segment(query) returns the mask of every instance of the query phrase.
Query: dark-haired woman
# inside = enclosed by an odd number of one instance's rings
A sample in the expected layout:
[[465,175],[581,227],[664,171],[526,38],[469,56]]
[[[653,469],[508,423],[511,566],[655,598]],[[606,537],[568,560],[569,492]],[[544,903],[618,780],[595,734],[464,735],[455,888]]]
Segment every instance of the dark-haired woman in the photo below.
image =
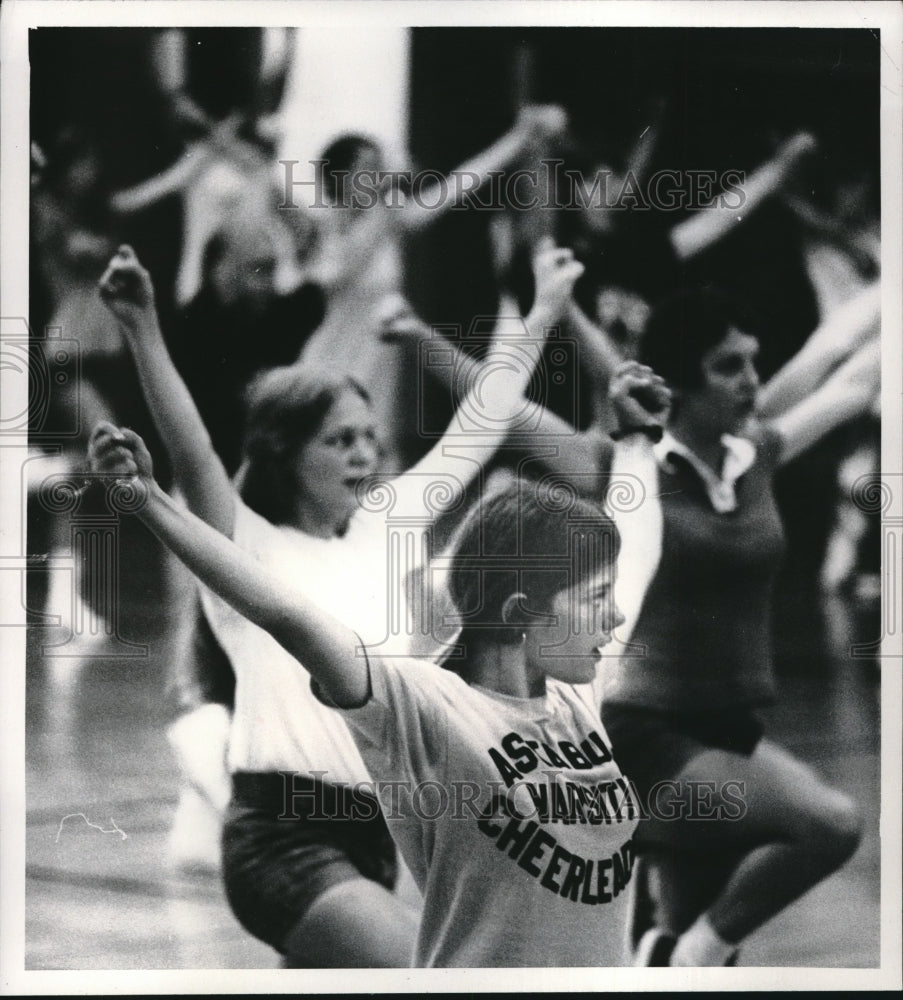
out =
[[[273,370],[258,383],[250,402],[244,461],[237,494],[214,451],[193,402],[167,354],[157,322],[150,279],[128,247],[122,247],[101,280],[100,292],[120,321],[157,426],[168,447],[174,474],[190,509],[290,588],[299,589],[370,643],[383,643],[382,651],[403,652],[405,606],[399,600],[397,577],[423,560],[431,517],[457,503],[465,486],[494,452],[522,407],[529,366],[498,365],[481,388],[490,410],[477,398],[459,409],[453,443],[466,445],[463,459],[447,456],[449,440],[441,440],[416,468],[383,486],[378,494],[395,499],[391,513],[408,526],[398,550],[389,536],[389,511],[361,509],[359,485],[380,470],[378,431],[366,392],[351,378],[294,367]],[[235,708],[228,745],[234,793],[225,832],[223,867],[230,904],[244,927],[279,951],[289,967],[410,965],[417,914],[392,893],[396,870],[394,849],[377,803],[362,793],[367,808],[351,810],[341,788],[364,786],[370,778],[363,759],[341,717],[311,696],[307,675],[277,641],[209,595],[204,595],[205,613],[236,674]],[[538,354],[544,330],[556,321],[582,268],[566,250],[549,248],[536,258],[537,297],[525,326],[536,343],[518,346]]]
[[860,842],[860,822],[856,805],[764,735],[755,710],[774,700],[770,608],[772,584],[783,550],[783,530],[771,487],[775,472],[840,424],[871,407],[878,387],[880,346],[876,335],[880,293],[876,285],[837,312],[773,380],[760,389],[756,366],[758,342],[731,303],[710,291],[689,292],[662,304],[653,313],[644,335],[642,355],[667,381],[675,399],[668,430],[656,450],[664,526],[661,559],[631,637],[644,654],[624,657],[607,680],[602,715],[620,762],[637,787],[650,814],[637,835],[642,850],[654,859],[659,907],[656,926],[637,925],[637,964],[697,966],[729,964],[745,937],[845,862]]
[[[149,495],[140,517],[214,591],[272,636],[295,660],[296,673],[315,682],[316,696],[341,712],[375,782],[395,839],[425,898],[413,964],[432,967],[605,966],[620,965],[628,884],[632,868],[636,806],[599,723],[595,682],[599,649],[623,621],[612,596],[620,537],[613,522],[591,502],[558,503],[523,483],[489,498],[463,522],[447,575],[462,627],[444,670],[433,663],[360,651],[360,636],[320,610],[315,602],[198,520],[181,511],[153,481],[150,458],[137,435],[102,424],[91,441],[95,470],[143,479]],[[629,396],[630,389],[653,388],[652,376],[636,365],[615,379],[630,429],[648,429],[648,417]],[[624,446],[644,454],[649,440],[638,432]],[[257,682],[265,685],[272,664],[260,663]],[[309,563],[305,571],[316,577],[319,567]]]

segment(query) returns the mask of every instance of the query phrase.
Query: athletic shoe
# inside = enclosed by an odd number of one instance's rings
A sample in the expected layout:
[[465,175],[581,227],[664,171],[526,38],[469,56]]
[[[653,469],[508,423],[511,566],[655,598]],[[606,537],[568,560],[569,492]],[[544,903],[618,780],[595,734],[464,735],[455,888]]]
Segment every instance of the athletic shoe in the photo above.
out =
[[635,967],[666,967],[670,965],[670,958],[677,943],[677,939],[658,928],[652,928],[643,935],[636,950],[633,963]]

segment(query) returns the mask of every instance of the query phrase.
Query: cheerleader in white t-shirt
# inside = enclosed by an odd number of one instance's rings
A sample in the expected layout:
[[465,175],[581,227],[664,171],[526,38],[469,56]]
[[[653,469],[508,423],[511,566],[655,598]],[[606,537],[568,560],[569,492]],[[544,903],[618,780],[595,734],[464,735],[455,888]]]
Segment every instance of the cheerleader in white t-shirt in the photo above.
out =
[[[547,247],[536,257],[536,302],[514,345],[521,364],[511,364],[511,340],[498,336],[477,393],[460,406],[452,432],[407,474],[367,493],[366,480],[379,470],[378,434],[366,391],[351,378],[295,367],[273,370],[258,384],[250,402],[244,466],[236,493],[213,449],[194,404],[168,356],[157,322],[150,279],[129,248],[123,247],[100,282],[101,294],[120,321],[187,506],[221,535],[232,539],[283,587],[301,591],[384,653],[406,653],[395,618],[405,610],[397,579],[422,561],[431,517],[460,503],[466,484],[478,473],[524,408],[523,391],[540,350],[544,331],[555,323],[582,268],[566,250]],[[391,892],[397,871],[394,849],[377,803],[368,800],[367,816],[348,817],[342,787],[368,781],[368,771],[343,719],[310,695],[308,676],[275,640],[209,595],[204,598],[208,618],[236,673],[235,711],[228,745],[233,794],[225,829],[223,867],[229,902],[244,927],[279,951],[288,966],[407,966],[413,950],[416,913]],[[410,526],[403,536],[387,537],[394,518]],[[386,496],[395,502],[390,512],[376,502]],[[464,445],[453,458],[449,444]]]
[[[488,498],[464,521],[446,572],[462,629],[442,668],[431,662],[361,650],[360,635],[321,609],[305,588],[287,585],[285,579],[177,505],[153,482],[151,460],[139,436],[100,424],[92,439],[92,462],[98,472],[133,477],[148,496],[138,515],[208,587],[264,630],[294,659],[297,675],[312,679],[316,703],[338,709],[350,728],[401,851],[425,899],[413,962],[419,966],[608,966],[621,964],[626,897],[633,859],[632,837],[639,815],[628,784],[618,768],[598,716],[597,654],[624,620],[612,598],[620,534],[599,506],[520,483]],[[668,396],[648,370],[631,363],[614,381],[624,431],[648,432],[654,420],[629,393],[641,387],[652,388],[664,408]],[[643,433],[628,434],[620,446],[643,476],[654,468],[649,442]],[[271,664],[257,663],[256,683],[270,684]],[[305,795],[297,794],[285,805],[287,820]],[[316,561],[298,570],[317,576]],[[365,581],[349,582],[349,599]],[[356,787],[348,795],[364,810]],[[385,922],[378,933],[398,932]]]

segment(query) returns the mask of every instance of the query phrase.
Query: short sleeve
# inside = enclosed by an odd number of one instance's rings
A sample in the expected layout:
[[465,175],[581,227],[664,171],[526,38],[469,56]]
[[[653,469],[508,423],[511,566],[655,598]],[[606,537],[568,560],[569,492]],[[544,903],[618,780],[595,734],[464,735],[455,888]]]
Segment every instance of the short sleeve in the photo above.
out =
[[[449,700],[444,689],[453,676],[446,677],[442,668],[426,661],[368,656],[368,663],[371,691],[369,700],[361,707],[337,709],[348,724],[363,754],[375,753],[399,774],[418,776],[444,774],[447,761],[449,721],[446,709]],[[331,704],[313,684],[313,693],[326,704]]]

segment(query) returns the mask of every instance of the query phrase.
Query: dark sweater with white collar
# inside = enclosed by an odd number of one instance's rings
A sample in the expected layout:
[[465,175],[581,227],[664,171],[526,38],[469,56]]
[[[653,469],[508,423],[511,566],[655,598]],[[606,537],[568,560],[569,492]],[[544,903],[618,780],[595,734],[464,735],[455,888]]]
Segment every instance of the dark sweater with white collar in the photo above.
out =
[[658,477],[664,521],[662,557],[632,634],[632,647],[607,679],[605,701],[670,711],[693,713],[766,704],[775,698],[771,642],[771,598],[773,583],[784,549],[783,531],[771,484],[782,444],[776,433],[765,429],[757,438],[749,467],[736,479],[736,510],[717,512],[702,477],[689,459],[667,447],[667,437],[660,447]]

